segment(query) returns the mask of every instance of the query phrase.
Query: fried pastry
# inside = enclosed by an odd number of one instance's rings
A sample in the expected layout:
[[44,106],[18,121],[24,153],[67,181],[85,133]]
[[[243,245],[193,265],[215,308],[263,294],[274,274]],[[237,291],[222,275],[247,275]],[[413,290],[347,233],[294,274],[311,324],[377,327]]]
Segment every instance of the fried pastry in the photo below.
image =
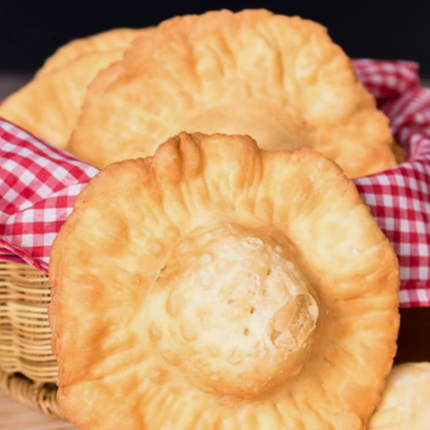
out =
[[59,364],[58,399],[68,418],[82,429],[214,430],[315,429],[362,430],[378,401],[395,352],[399,321],[398,304],[399,269],[394,251],[354,187],[335,163],[308,149],[272,152],[261,150],[250,137],[183,133],[160,146],[153,157],[115,163],[94,177],[76,200],[73,213],[62,228],[52,248],[50,270],[53,293],[50,314],[54,350]]
[[48,60],[32,81],[8,98],[0,107],[0,115],[42,138],[48,142],[61,148],[65,147],[76,124],[85,96],[88,84],[94,79],[98,72],[112,63],[121,59],[124,51],[135,37],[146,30],[129,30],[121,29],[103,33],[103,36],[96,36],[72,42],[59,50]]
[[160,142],[181,131],[210,133],[247,134],[255,138],[264,149],[276,150],[308,147],[317,150],[338,163],[350,178],[385,170],[397,164],[391,148],[392,138],[385,115],[377,110],[374,98],[355,77],[350,59],[329,37],[325,28],[314,22],[294,17],[276,15],[264,10],[245,10],[237,14],[224,10],[196,16],[178,17],[164,22],[147,38],[137,38],[126,52],[123,60],[102,73],[89,88],[78,125],[72,136],[69,150],[91,164],[102,167],[116,161],[152,155]]
[[387,380],[386,387],[384,391],[382,400],[375,413],[370,420],[369,430],[428,430],[430,423],[430,363],[409,363],[400,365],[394,367]]
[[36,73],[36,77],[44,76],[66,66],[70,63],[83,55],[112,51],[113,50],[123,50],[130,45],[133,40],[144,31],[140,30],[125,28],[119,28],[103,32],[87,37],[74,40],[59,48],[52,56],[47,59],[41,68]]

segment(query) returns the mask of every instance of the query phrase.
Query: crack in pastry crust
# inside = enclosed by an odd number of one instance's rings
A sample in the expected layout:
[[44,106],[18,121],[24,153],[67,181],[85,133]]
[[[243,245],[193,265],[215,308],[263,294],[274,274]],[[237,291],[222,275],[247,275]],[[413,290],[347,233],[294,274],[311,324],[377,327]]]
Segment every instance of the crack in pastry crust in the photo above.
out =
[[248,136],[182,134],[161,145],[154,157],[113,164],[96,176],[76,200],[74,212],[63,226],[52,248],[50,270],[53,293],[50,315],[54,350],[59,362],[59,400],[68,418],[82,429],[100,428],[159,429],[307,429],[364,429],[370,414],[377,404],[396,349],[399,272],[396,256],[351,182],[333,162],[310,150],[265,152]]
[[385,115],[377,110],[374,98],[355,77],[350,59],[328,36],[325,28],[311,21],[277,15],[264,10],[247,10],[237,13],[223,11],[175,18],[162,23],[149,37],[137,38],[124,55],[124,59],[100,74],[89,88],[78,125],[71,138],[69,150],[91,164],[102,167],[116,161],[152,155],[159,143],[182,131],[208,133],[247,134],[254,138],[263,149],[276,150],[308,147],[321,152],[338,163],[349,177],[363,176],[395,166],[396,162],[391,148],[392,138]]

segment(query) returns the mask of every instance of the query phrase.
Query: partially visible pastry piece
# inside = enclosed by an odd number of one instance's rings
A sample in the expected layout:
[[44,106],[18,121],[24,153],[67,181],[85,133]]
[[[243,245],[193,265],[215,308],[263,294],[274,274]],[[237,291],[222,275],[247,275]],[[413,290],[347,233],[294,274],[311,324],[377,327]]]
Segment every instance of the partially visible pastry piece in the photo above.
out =
[[163,23],[148,37],[136,39],[122,61],[104,71],[90,86],[79,122],[70,142],[69,150],[91,164],[102,167],[119,160],[152,155],[160,142],[181,131],[210,133],[247,134],[255,138],[264,149],[276,150],[306,147],[317,150],[338,163],[349,177],[357,177],[393,167],[396,163],[391,147],[392,139],[387,118],[376,107],[374,98],[355,77],[351,61],[339,47],[332,42],[325,28],[312,21],[273,14],[264,10],[247,10],[237,13],[222,11],[174,18]]
[[430,427],[430,363],[425,362],[423,363],[408,363],[395,366],[388,378],[381,402],[375,412],[370,421],[368,430],[428,430]]
[[67,417],[81,429],[180,430],[365,430],[369,416],[378,403],[395,351],[399,321],[398,306],[399,267],[393,249],[361,199],[355,187],[335,163],[310,150],[265,152],[248,136],[181,134],[160,146],[153,157],[125,161],[111,165],[93,178],[75,202],[74,210],[57,237],[51,252],[50,276],[53,292],[50,314],[54,349],[59,365],[59,400]]
[[56,52],[45,64],[32,81],[8,98],[0,107],[0,115],[58,147],[64,148],[70,137],[71,132],[75,126],[84,100],[88,85],[100,71],[112,63],[121,59],[124,51],[135,37],[148,30],[129,30],[121,29],[103,33],[103,37],[95,36],[70,43]]
[[36,73],[36,77],[44,76],[57,70],[65,66],[80,57],[89,54],[107,52],[114,50],[123,50],[130,45],[133,40],[145,30],[140,29],[117,28],[86,37],[74,40],[62,46],[50,57],[45,61],[43,65]]

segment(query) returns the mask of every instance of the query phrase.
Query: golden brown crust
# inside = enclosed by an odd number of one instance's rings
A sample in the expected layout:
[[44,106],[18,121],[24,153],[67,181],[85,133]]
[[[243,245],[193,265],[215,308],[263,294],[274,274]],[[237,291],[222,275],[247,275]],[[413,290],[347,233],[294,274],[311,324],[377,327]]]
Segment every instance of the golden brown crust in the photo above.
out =
[[351,62],[341,49],[330,40],[325,28],[311,21],[277,15],[264,10],[247,10],[237,13],[224,11],[174,18],[163,23],[147,38],[137,38],[119,66],[108,69],[90,86],[78,126],[72,136],[69,150],[99,168],[123,159],[152,155],[160,142],[182,131],[252,135],[264,149],[279,150],[306,147],[318,150],[338,163],[350,178],[383,170],[396,164],[390,146],[392,139],[386,116],[376,109],[375,101],[355,77]]
[[107,52],[118,49],[122,50],[130,45],[133,40],[138,36],[142,34],[142,29],[117,28],[103,32],[90,36],[84,38],[76,39],[60,47],[53,55],[48,58],[40,69],[36,73],[36,77],[40,77],[46,75],[62,68],[83,55],[95,53]]
[[88,84],[95,78],[99,71],[116,61],[120,60],[125,50],[134,38],[148,30],[128,30],[122,29],[111,31],[85,39],[72,42],[61,48],[48,60],[32,81],[8,98],[0,107],[0,115],[42,138],[53,145],[64,148],[69,140],[72,131],[76,125],[86,93]]
[[50,270],[53,293],[50,314],[54,350],[59,362],[59,400],[68,418],[83,429],[160,429],[165,428],[198,429],[364,429],[368,418],[378,401],[395,352],[399,317],[397,312],[399,275],[396,256],[354,187],[336,164],[311,150],[264,152],[247,136],[182,134],[164,143],[151,158],[132,160],[111,165],[95,177],[76,200],[74,211],[62,228],[52,248]]
[[430,363],[408,363],[395,366],[387,379],[387,383],[383,395],[382,400],[371,419],[369,425],[369,430],[428,430],[430,421]]

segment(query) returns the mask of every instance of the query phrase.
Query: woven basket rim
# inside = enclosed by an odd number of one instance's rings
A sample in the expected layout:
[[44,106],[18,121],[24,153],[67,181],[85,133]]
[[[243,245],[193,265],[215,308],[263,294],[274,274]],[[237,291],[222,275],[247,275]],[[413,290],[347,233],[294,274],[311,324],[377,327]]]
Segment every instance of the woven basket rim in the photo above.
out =
[[4,389],[9,397],[13,400],[37,410],[48,416],[66,421],[66,418],[57,401],[57,387],[53,384],[43,384],[35,382],[22,375],[17,373],[9,374],[0,368],[0,388]]

